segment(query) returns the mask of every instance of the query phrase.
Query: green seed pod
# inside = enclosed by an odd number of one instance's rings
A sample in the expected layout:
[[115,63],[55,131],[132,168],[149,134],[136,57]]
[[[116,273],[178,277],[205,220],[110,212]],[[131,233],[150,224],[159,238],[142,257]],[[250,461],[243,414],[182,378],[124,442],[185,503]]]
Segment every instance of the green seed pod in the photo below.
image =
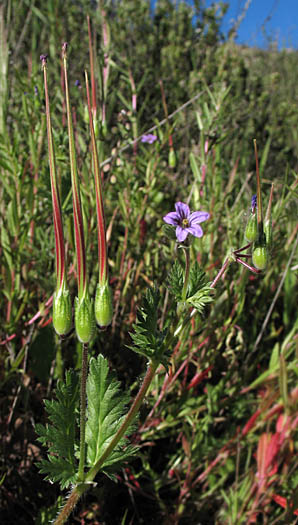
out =
[[262,270],[266,267],[268,259],[268,250],[266,244],[261,244],[263,245],[258,245],[253,249],[252,256],[252,260],[253,264],[257,269]]
[[97,324],[102,327],[108,326],[111,323],[113,315],[112,296],[111,289],[108,282],[104,284],[98,284],[97,286],[95,300],[95,316]]
[[62,287],[59,291],[54,293],[53,300],[53,323],[55,331],[59,335],[65,335],[71,330],[72,322],[72,308],[70,296],[69,291]]
[[175,168],[176,166],[176,158],[175,151],[172,149],[171,148],[169,152],[168,163],[171,168]]
[[88,295],[85,295],[81,300],[77,297],[75,300],[75,327],[77,336],[80,342],[84,343],[88,343],[93,335],[94,327],[95,323],[94,322],[93,303],[90,299]]
[[269,220],[265,220],[264,227],[264,233],[266,237],[266,244],[270,250],[272,243],[272,223],[271,219],[267,219]]
[[251,213],[251,214],[248,220],[245,231],[245,239],[249,242],[253,242],[256,240],[257,236],[257,218],[255,213]]

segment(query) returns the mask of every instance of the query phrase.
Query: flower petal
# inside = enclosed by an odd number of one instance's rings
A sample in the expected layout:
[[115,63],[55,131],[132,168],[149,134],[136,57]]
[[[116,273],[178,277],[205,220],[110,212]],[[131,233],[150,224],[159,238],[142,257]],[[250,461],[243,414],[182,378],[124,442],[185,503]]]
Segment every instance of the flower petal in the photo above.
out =
[[210,214],[206,212],[197,211],[192,213],[191,214],[188,219],[191,226],[194,224],[197,224],[205,221],[210,218]]
[[201,227],[197,224],[194,224],[187,228],[186,227],[186,231],[196,237],[202,237],[203,235],[203,231]]
[[176,231],[176,235],[177,239],[179,242],[183,242],[186,238],[189,232],[187,231],[190,229],[184,229],[180,226],[177,226]]
[[141,139],[142,144],[143,143],[147,143],[151,144],[155,142],[156,139],[157,141],[157,136],[153,134],[149,133],[150,134],[144,134]]
[[164,222],[171,225],[176,226],[179,224],[180,224],[180,218],[177,212],[171,212],[164,216],[163,218]]
[[188,205],[186,204],[181,202],[177,202],[175,205],[176,212],[179,214],[181,220],[183,220],[185,218],[189,218],[190,214],[190,210]]

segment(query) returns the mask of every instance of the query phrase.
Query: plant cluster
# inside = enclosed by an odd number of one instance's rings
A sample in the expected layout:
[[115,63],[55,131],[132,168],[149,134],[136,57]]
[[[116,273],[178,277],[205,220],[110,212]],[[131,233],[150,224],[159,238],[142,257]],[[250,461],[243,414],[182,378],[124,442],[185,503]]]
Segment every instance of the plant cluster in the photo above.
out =
[[17,6],[9,0],[0,6],[0,274],[1,441],[1,521],[23,524],[83,520],[87,523],[180,523],[228,524],[257,523],[295,523],[298,514],[297,437],[297,261],[297,145],[298,95],[295,71],[297,52],[241,48],[222,36],[219,27],[226,5],[203,6],[202,2],[159,0],[152,11],[148,0],[73,2],[29,0]]

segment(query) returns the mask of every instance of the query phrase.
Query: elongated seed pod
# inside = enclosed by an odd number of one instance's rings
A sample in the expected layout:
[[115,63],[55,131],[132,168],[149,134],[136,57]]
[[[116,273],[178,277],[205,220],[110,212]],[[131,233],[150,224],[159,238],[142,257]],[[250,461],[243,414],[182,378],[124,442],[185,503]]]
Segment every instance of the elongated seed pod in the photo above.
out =
[[95,316],[97,324],[102,327],[108,326],[111,323],[113,315],[112,298],[112,294],[111,289],[108,282],[103,284],[99,283],[96,288],[95,305]]
[[269,249],[271,249],[272,241],[272,221],[270,217],[269,219],[265,220],[264,227],[264,233],[266,237],[266,245],[267,245]]
[[55,331],[59,335],[66,335],[71,330],[72,322],[72,308],[70,296],[69,291],[62,287],[54,293],[53,300],[53,323]]
[[85,344],[89,342],[92,337],[94,330],[95,323],[94,322],[93,301],[86,294],[81,300],[77,297],[75,300],[75,327],[77,336],[80,342]]
[[257,218],[256,213],[251,213],[246,226],[245,233],[245,239],[249,242],[253,242],[256,240],[258,231],[257,228]]

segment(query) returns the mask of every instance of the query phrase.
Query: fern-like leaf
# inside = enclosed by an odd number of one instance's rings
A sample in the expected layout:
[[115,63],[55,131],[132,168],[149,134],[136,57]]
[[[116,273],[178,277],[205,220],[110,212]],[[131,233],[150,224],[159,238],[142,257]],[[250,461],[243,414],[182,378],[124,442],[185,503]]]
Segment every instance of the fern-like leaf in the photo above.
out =
[[[205,274],[200,268],[197,262],[195,262],[190,269],[186,298],[185,302],[196,309],[201,313],[206,305],[207,304],[213,301],[212,292],[213,290],[207,282],[206,279]],[[169,288],[178,303],[182,300],[182,292],[184,280],[184,272],[180,263],[176,260],[169,275],[168,282]]]
[[184,275],[183,269],[179,261],[177,260],[176,259],[169,274],[167,282],[170,290],[173,295],[174,295],[177,302],[181,301],[182,297],[182,291],[183,287]]
[[129,346],[130,349],[144,356],[148,359],[162,364],[167,368],[170,355],[169,350],[164,346],[164,342],[167,332],[166,328],[160,332],[158,325],[158,309],[160,298],[160,294],[157,288],[148,288],[144,297],[142,306],[137,313],[137,321],[133,326],[135,332],[129,333],[135,346]]
[[190,271],[186,302],[198,310],[201,314],[205,306],[213,301],[212,292],[213,294],[213,288],[211,288],[210,283],[207,283],[206,279],[205,274],[200,268],[197,262],[195,262]]
[[55,400],[45,400],[45,406],[51,423],[46,425],[37,424],[35,430],[39,436],[38,439],[44,446],[48,448],[48,460],[43,460],[37,464],[41,473],[46,474],[46,479],[52,482],[59,481],[62,489],[67,487],[75,481],[77,463],[75,458],[76,442],[76,413],[79,401],[79,384],[77,375],[72,370],[66,372],[65,383],[58,380]]
[[[109,370],[108,362],[101,354],[96,358],[91,358],[90,363],[87,385],[87,395],[88,403],[86,428],[87,460],[89,466],[93,467],[103,454],[123,422],[125,415],[125,408],[129,401],[129,396],[121,391],[120,384]],[[128,429],[125,436],[120,440],[118,444],[104,462],[101,468],[105,473],[109,475],[110,471],[117,469],[122,463],[136,452],[136,448],[127,443],[127,437],[135,428],[133,423]]]
[[191,266],[190,270],[187,297],[191,297],[195,295],[196,293],[204,288],[207,283],[206,282],[205,272],[200,268],[196,260],[195,263]]

